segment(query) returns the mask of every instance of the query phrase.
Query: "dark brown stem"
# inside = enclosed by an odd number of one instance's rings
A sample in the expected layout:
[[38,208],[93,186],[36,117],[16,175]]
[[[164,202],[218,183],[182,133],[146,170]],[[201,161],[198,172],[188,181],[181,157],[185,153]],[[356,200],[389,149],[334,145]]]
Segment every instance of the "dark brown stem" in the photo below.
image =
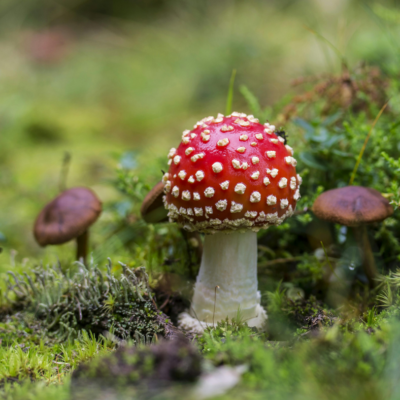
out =
[[[180,229],[181,233],[185,240],[188,253],[189,263],[189,271],[190,277],[194,279],[195,276],[194,276],[191,253],[192,255],[192,250],[194,250],[197,260],[201,260],[202,257],[203,247],[202,243],[201,238],[198,232],[189,232],[183,229]],[[190,240],[194,239],[197,243],[196,247],[189,243],[189,239]]]
[[363,268],[369,282],[369,287],[373,288],[377,285],[376,279],[378,275],[374,256],[369,241],[367,229],[365,225],[361,225],[353,228],[353,230],[361,255]]
[[89,233],[87,229],[86,231],[76,238],[77,246],[77,251],[76,256],[77,260],[81,260],[81,258],[83,262],[86,266],[87,253],[88,251]]

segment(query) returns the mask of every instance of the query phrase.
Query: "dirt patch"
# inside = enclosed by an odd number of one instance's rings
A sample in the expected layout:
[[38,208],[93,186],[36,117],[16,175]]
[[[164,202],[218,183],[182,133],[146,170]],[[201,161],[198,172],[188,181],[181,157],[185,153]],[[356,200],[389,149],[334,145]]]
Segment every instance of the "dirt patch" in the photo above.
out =
[[196,349],[183,334],[176,334],[172,340],[165,340],[147,347],[124,346],[117,349],[114,353],[79,366],[73,374],[71,384],[73,400],[86,399],[105,390],[109,393],[131,395],[141,393],[146,393],[148,398],[169,387],[172,383],[184,385],[195,382],[200,375],[202,358]]

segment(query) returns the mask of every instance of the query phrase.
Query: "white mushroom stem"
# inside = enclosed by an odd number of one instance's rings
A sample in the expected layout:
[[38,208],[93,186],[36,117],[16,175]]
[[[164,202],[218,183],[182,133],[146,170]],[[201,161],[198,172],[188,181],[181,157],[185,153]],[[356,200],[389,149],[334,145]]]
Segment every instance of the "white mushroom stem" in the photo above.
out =
[[199,330],[199,326],[205,326],[222,320],[236,318],[239,311],[240,317],[250,325],[260,327],[264,324],[266,317],[265,312],[260,305],[260,295],[257,289],[257,236],[255,232],[249,231],[245,233],[218,233],[205,236],[203,255],[200,269],[194,289],[194,294],[189,314],[182,314],[180,319],[181,325]]

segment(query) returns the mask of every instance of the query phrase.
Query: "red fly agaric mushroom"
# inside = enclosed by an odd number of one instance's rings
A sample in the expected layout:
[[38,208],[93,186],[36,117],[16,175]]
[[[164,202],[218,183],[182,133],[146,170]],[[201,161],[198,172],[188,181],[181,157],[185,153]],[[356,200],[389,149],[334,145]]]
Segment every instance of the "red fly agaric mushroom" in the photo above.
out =
[[353,228],[354,235],[362,254],[362,262],[364,270],[369,282],[370,287],[376,286],[377,271],[374,256],[369,242],[366,224],[381,221],[392,215],[394,211],[388,200],[383,197],[379,192],[373,189],[359,186],[348,186],[340,188],[329,190],[321,194],[314,203],[312,210],[319,219],[339,224]]
[[239,309],[244,320],[251,326],[261,327],[266,319],[266,314],[260,303],[260,295],[257,289],[257,231],[283,222],[286,217],[292,215],[299,197],[300,176],[296,174],[296,164],[291,147],[285,144],[285,140],[275,133],[275,127],[267,123],[263,125],[253,116],[235,112],[230,115],[205,118],[197,123],[192,130],[184,130],[180,146],[169,151],[169,171],[162,177],[165,184],[165,205],[171,222],[176,222],[186,230],[206,233],[202,261],[195,287],[190,311],[181,315],[180,322],[182,326],[199,331],[207,324],[228,318],[236,317]]
[[77,260],[81,259],[85,262],[87,254],[89,233],[88,232],[89,227],[97,220],[102,210],[102,206],[100,201],[92,190],[84,187],[75,187],[67,190],[63,192],[48,204],[44,208],[37,217],[34,228],[34,236],[39,245],[43,246],[50,245],[63,244],[75,238],[77,242]]

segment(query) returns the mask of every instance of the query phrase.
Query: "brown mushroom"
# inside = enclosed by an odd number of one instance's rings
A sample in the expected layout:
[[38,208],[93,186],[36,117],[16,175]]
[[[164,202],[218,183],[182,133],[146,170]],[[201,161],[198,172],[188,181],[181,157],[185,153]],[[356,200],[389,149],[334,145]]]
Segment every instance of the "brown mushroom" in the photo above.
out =
[[37,217],[34,228],[34,236],[39,245],[43,246],[61,244],[65,243],[73,239],[77,240],[77,259],[86,262],[89,234],[88,229],[98,218],[102,210],[102,204],[93,191],[84,187],[76,187],[64,191],[48,204],[44,208]]
[[382,221],[393,214],[393,209],[387,200],[377,191],[373,189],[357,186],[348,186],[346,187],[326,191],[318,197],[313,206],[312,210],[317,217],[323,220],[344,225],[353,229],[354,235],[362,254],[362,260],[364,271],[369,281],[370,287],[374,287],[376,284],[377,271],[375,261],[368,237],[366,225],[369,223]]
[[143,218],[145,222],[149,223],[153,223],[168,222],[168,211],[165,209],[163,201],[164,190],[164,186],[163,182],[159,182],[152,188],[143,201],[140,211]]
[[[165,208],[163,200],[164,192],[164,182],[159,182],[152,188],[143,201],[141,208],[141,215],[145,222],[150,223],[160,223],[168,221],[168,212]],[[198,258],[201,259],[202,253],[202,244],[200,236],[197,232],[188,232],[182,229],[181,228],[181,233],[185,239],[188,244],[194,249]]]

